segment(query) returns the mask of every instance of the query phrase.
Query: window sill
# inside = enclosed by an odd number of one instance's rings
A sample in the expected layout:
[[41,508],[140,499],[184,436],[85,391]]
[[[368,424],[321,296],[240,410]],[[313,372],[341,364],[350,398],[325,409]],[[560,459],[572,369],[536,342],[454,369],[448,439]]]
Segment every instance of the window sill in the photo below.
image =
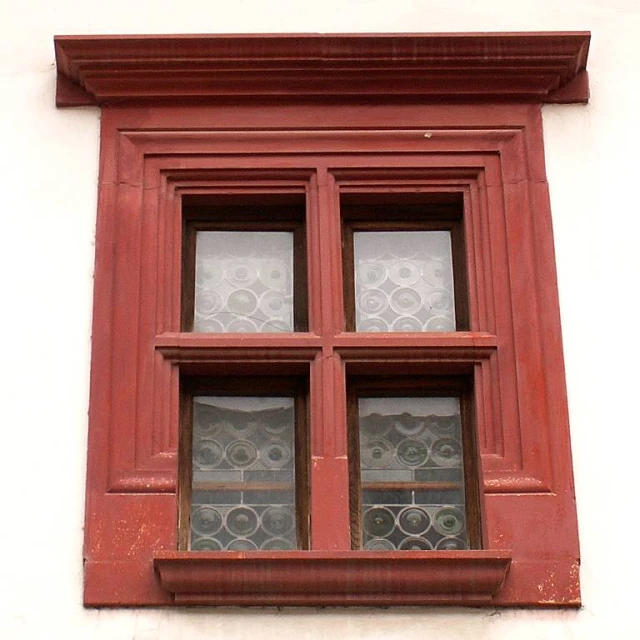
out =
[[388,552],[347,551],[343,552],[313,551],[272,552],[212,552],[160,551],[155,554],[154,564],[163,588],[173,594],[177,604],[212,605],[301,606],[389,606],[439,604],[466,605],[487,604],[502,587],[511,563],[511,552],[504,550],[480,550],[476,551]]

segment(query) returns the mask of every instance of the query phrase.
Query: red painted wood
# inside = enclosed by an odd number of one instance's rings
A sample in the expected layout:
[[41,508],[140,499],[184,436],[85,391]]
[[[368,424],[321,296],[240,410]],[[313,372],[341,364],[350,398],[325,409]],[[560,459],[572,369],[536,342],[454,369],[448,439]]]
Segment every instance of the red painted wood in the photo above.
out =
[[309,469],[310,473],[310,513],[311,549],[318,550],[344,551],[350,549],[349,472],[346,445],[346,413],[340,399],[344,394],[344,373],[338,359],[333,356],[330,348],[319,350],[311,370],[311,400],[309,421],[311,438]]
[[98,607],[107,606],[135,606],[141,603],[152,601],[156,604],[168,606],[175,604],[175,597],[162,587],[154,571],[152,559],[141,561],[131,560],[124,562],[117,560],[86,561],[84,565],[84,606]]
[[[170,107],[107,107],[103,108],[100,185],[97,230],[85,540],[85,603],[98,606],[204,603],[200,594],[171,596],[153,572],[153,557],[176,547],[176,497],[179,379],[181,375],[299,375],[310,378],[310,481],[311,545],[316,552],[350,551],[344,388],[346,375],[421,375],[449,373],[472,375],[484,491],[483,529],[486,553],[511,550],[514,561],[503,586],[490,600],[492,606],[575,606],[579,604],[578,547],[550,211],[538,105],[471,105],[393,104],[351,105],[222,105]],[[246,194],[253,190],[280,193],[289,189],[307,191],[310,332],[293,335],[201,335],[180,333],[181,199],[184,194]],[[472,331],[449,334],[350,334],[343,331],[338,194],[364,191],[368,193],[422,191],[459,194],[464,202],[464,223]],[[389,595],[344,593],[332,601],[311,587],[303,594],[280,591],[280,604],[387,604],[462,603],[462,595],[452,595],[445,580],[422,594],[402,593],[392,586],[406,578],[390,569],[366,574],[389,585]],[[238,589],[227,604],[275,604],[275,595],[248,595]],[[73,74],[72,53],[65,63]]]
[[272,604],[309,605],[391,604],[396,605],[437,604],[489,604],[504,583],[511,561],[510,553],[502,551],[428,552],[365,552],[361,551],[252,553],[224,552],[202,553],[161,551],[156,554],[154,561],[162,586],[176,595],[177,603],[226,605],[243,604],[266,605]]
[[312,96],[317,100],[352,100],[364,96],[374,100],[413,97],[471,101],[587,102],[589,85],[584,74],[590,38],[587,32],[531,33],[391,34],[327,34],[108,36],[56,36],[55,47],[59,76],[56,99],[58,106],[84,106],[91,98],[97,103],[149,100],[194,100],[221,96],[248,99],[275,97],[279,100]]

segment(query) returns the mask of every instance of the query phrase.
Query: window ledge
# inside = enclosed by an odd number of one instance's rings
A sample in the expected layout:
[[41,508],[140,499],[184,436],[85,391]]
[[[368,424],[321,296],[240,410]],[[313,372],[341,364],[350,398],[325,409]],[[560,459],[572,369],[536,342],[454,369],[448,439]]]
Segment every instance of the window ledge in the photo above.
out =
[[469,551],[393,552],[369,552],[365,551],[215,552],[160,551],[155,554],[154,564],[163,588],[174,595],[176,604],[281,606],[410,605],[441,604],[461,605],[486,604],[502,588],[511,564],[511,552],[504,550]]

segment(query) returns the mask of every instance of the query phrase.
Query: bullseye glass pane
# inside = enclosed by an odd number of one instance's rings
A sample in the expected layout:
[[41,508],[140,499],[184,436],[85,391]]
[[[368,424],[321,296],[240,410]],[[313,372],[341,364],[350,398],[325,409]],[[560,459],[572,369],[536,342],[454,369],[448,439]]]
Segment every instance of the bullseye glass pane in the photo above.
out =
[[196,235],[195,296],[194,313],[194,331],[210,333],[257,333],[292,332],[294,327],[293,288],[293,232],[223,231],[198,231]]
[[297,548],[294,448],[295,415],[293,398],[256,397],[195,396],[193,406],[192,491],[190,545],[191,550],[284,550]]
[[363,547],[368,550],[446,550],[465,549],[469,548],[465,512],[465,507],[461,420],[459,399],[455,397],[439,397],[419,398],[396,397],[392,398],[359,398],[361,489]]
[[363,332],[413,332],[456,331],[451,236],[450,231],[409,231],[405,232],[354,232],[354,247],[356,330]]

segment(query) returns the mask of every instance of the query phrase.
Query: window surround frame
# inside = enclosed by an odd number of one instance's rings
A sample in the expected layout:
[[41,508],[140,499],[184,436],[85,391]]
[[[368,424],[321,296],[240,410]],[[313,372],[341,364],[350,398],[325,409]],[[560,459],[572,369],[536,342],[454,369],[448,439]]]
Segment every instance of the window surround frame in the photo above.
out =
[[[435,36],[294,36],[304,42],[291,54],[291,37],[256,36],[249,38],[249,68],[272,65],[261,83],[258,71],[233,82],[226,73],[213,93],[195,92],[223,61],[228,71],[242,50],[237,36],[150,37],[67,36],[56,38],[59,107],[100,103],[102,112],[85,544],[85,605],[94,606],[198,604],[385,605],[428,604],[579,607],[579,559],[549,199],[544,166],[540,102],[585,102],[588,97],[586,66],[589,34],[568,34],[462,34]],[[321,406],[312,399],[311,416],[343,420],[345,377],[379,373],[382,359],[388,372],[410,369],[431,374],[454,372],[472,375],[482,462],[483,550],[454,552],[368,552],[348,550],[349,535],[326,530],[309,551],[247,554],[177,551],[176,464],[179,376],[207,374],[268,375],[273,372],[308,375],[312,389],[330,389]],[[327,301],[326,291],[310,293],[309,332],[276,337],[247,360],[245,348],[260,345],[261,338],[180,333],[181,194],[291,187],[307,191],[312,224],[319,224],[319,210],[339,212],[339,193],[374,191],[383,182],[391,188],[453,191],[464,196],[471,331],[424,336],[389,335],[385,347],[370,347],[365,336],[340,332],[332,336],[333,358],[322,359],[325,331],[340,324],[342,310]],[[334,496],[348,473],[340,442],[333,434],[311,433],[313,472],[336,482],[326,490]],[[210,57],[198,83],[194,74],[179,87],[167,72],[141,90],[140,82],[169,48],[178,67],[201,43]],[[295,82],[275,60],[282,50],[304,71],[314,56],[332,60],[335,73],[320,65],[317,74],[330,87],[323,98]],[[416,60],[392,57],[391,49],[399,44],[429,51],[418,67],[449,73],[457,61],[461,70],[451,91],[425,74],[416,91]],[[349,90],[352,59],[371,64],[362,99]],[[534,521],[553,520],[553,536],[539,525],[534,537],[526,510],[533,509]],[[467,59],[481,46],[493,74]],[[339,252],[328,253],[335,273],[342,267]],[[322,505],[311,501],[312,520],[322,516]],[[496,79],[502,69],[518,88]]]

